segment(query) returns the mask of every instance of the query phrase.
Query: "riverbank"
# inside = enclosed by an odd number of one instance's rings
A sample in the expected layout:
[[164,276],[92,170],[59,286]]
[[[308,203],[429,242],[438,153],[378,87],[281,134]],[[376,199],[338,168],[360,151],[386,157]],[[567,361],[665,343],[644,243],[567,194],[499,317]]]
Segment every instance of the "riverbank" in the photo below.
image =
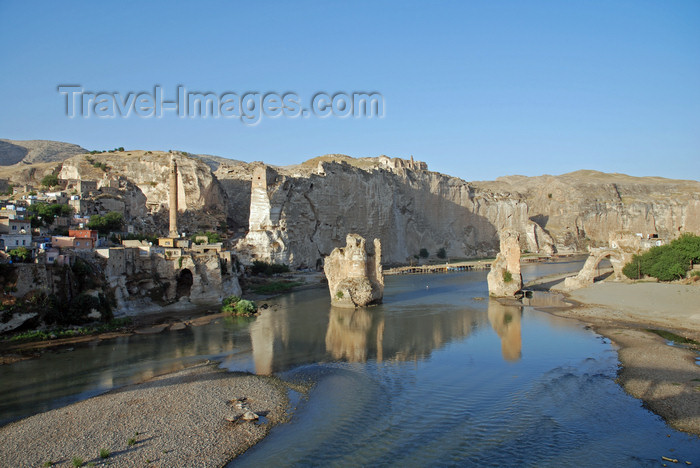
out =
[[617,380],[629,394],[643,401],[648,408],[665,419],[669,425],[679,430],[700,435],[700,367],[696,363],[698,347],[669,346],[667,340],[647,329],[661,329],[700,342],[700,284],[691,285],[655,283],[633,283],[602,282],[567,294],[568,298],[575,303],[575,307],[550,309],[546,311],[556,315],[576,319],[588,324],[598,333],[610,339],[618,348],[618,355],[622,366]]
[[[0,466],[46,466],[50,462],[58,466],[73,466],[72,459],[79,458],[86,464],[121,466],[221,466],[265,437],[272,426],[286,420],[288,403],[287,389],[280,379],[219,370],[214,364],[201,364],[178,372],[157,377],[141,384],[131,385],[61,408],[32,416],[0,428]],[[265,418],[261,422],[231,421],[242,415],[246,408]],[[109,458],[100,458],[100,449],[107,449]],[[235,405],[242,400],[243,410]]]

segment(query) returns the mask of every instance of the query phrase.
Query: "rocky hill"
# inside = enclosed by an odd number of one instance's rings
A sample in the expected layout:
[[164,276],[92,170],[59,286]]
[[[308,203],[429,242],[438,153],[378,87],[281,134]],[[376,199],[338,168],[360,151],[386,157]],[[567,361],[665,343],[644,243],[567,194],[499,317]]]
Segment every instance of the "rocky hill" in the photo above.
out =
[[667,179],[658,177],[634,177],[623,174],[612,174],[589,170],[582,170],[558,176],[547,175],[535,177],[514,176],[502,177],[494,181],[473,183],[478,188],[506,193],[515,194],[527,204],[529,217],[550,233],[559,247],[583,249],[590,244],[597,245],[606,242],[611,232],[623,230],[643,234],[657,234],[661,237],[673,238],[684,232],[700,233],[700,182],[696,181]]
[[69,157],[79,154],[88,152],[84,148],[73,144],[47,140],[32,140],[20,141],[0,139],[0,166],[7,166],[17,164],[27,164],[53,162],[59,162]]
[[[180,170],[180,227],[187,232],[226,227],[230,233],[244,237],[237,245],[242,260],[260,259],[286,263],[295,267],[314,267],[352,232],[382,241],[384,263],[406,263],[425,247],[433,257],[443,247],[450,259],[494,254],[498,247],[498,233],[507,228],[519,231],[522,248],[539,253],[569,252],[607,244],[609,233],[622,230],[673,238],[684,232],[700,233],[700,182],[584,171],[556,176],[509,176],[486,182],[470,182],[428,170],[426,163],[383,156],[376,158],[353,158],[343,155],[326,155],[294,166],[272,167],[259,162],[249,163],[211,156],[174,153]],[[53,172],[63,179],[97,180],[100,191],[86,201],[85,209],[91,213],[123,209],[128,221],[139,229],[161,233],[167,232],[169,152],[127,151],[74,155],[61,162],[26,164],[0,168],[0,176],[13,184],[37,184],[43,175]]]

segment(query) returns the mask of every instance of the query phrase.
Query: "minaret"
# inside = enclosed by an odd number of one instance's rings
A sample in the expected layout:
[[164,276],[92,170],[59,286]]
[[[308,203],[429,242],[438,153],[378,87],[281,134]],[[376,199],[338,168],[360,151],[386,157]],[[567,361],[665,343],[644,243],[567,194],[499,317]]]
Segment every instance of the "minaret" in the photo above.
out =
[[178,197],[177,172],[177,165],[174,155],[171,158],[170,170],[169,189],[169,237],[174,238],[179,237],[177,225]]

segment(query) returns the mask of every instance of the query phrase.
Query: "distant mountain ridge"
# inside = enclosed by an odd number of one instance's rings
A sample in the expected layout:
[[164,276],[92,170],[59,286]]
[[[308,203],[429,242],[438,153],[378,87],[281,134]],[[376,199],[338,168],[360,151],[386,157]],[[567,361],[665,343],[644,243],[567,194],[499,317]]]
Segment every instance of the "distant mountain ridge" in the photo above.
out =
[[59,162],[76,155],[88,152],[86,149],[74,144],[48,140],[28,140],[22,141],[18,140],[0,139],[0,166],[8,166],[18,164],[29,164],[49,162]]

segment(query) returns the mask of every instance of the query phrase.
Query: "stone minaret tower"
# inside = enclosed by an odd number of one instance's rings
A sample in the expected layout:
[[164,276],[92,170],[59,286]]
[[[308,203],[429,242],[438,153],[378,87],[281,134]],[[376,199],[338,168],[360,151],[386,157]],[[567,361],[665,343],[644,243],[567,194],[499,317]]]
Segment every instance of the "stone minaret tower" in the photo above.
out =
[[174,155],[171,156],[169,186],[169,237],[175,238],[179,236],[177,224],[178,200],[177,170],[177,164]]

